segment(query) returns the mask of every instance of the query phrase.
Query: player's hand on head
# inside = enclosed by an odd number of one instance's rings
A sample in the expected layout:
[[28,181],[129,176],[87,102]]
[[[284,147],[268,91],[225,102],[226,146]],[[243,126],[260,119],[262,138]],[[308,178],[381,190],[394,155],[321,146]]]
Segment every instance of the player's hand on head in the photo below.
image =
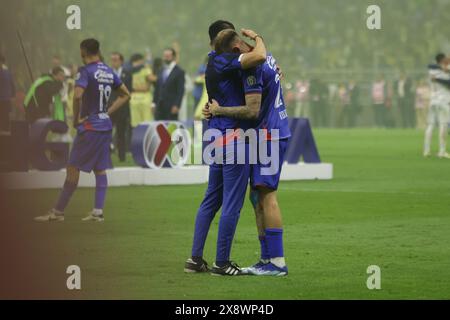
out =
[[255,38],[259,35],[256,32],[250,29],[241,29],[241,34],[246,37],[251,38],[249,39],[255,40]]

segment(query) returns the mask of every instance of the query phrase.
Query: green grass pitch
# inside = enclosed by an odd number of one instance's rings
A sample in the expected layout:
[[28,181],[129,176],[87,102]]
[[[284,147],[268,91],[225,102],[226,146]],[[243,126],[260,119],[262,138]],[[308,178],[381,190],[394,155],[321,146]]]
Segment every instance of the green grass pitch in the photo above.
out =
[[[314,181],[280,182],[279,197],[285,228],[285,252],[290,274],[283,278],[251,277],[214,277],[208,274],[183,274],[184,261],[189,257],[196,211],[205,191],[205,185],[112,188],[108,190],[104,224],[84,223],[79,220],[91,209],[93,201],[93,189],[78,189],[68,209],[65,223],[39,224],[32,222],[32,214],[43,213],[53,204],[59,191],[51,190],[13,192],[12,199],[26,214],[20,218],[23,230],[51,240],[59,244],[53,250],[54,257],[80,266],[82,270],[82,295],[86,298],[188,299],[405,299],[450,298],[450,161],[434,157],[425,160],[421,155],[423,133],[417,130],[378,130],[372,129],[339,130],[319,129],[314,132],[323,161],[334,164],[334,178],[330,181]],[[244,266],[254,263],[258,258],[258,244],[253,213],[248,199],[241,213],[232,252],[232,259]],[[368,290],[366,286],[367,275],[366,270],[369,265],[378,265],[381,269],[381,290]],[[205,257],[211,264],[214,256],[219,213],[213,223],[206,246]],[[32,248],[36,254],[45,255],[46,250],[37,240]]]

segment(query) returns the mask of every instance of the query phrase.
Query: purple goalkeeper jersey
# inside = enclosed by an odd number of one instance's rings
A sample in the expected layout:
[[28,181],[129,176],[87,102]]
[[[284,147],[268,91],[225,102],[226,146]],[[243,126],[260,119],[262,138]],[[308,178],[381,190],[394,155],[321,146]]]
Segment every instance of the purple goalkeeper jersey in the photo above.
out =
[[107,109],[108,101],[113,90],[121,86],[122,82],[109,66],[100,61],[88,64],[79,68],[75,85],[84,88],[85,90],[83,94],[80,113],[80,118],[88,117],[78,128],[78,132],[89,131],[108,131],[112,130],[112,123],[110,118],[107,113]]

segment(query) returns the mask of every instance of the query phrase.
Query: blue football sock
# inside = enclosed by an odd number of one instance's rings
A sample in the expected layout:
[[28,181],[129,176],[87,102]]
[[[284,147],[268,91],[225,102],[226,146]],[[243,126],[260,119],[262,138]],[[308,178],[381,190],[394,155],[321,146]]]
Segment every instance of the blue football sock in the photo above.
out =
[[283,246],[283,238],[282,240],[283,233],[283,229],[271,228],[267,229],[265,229],[265,235],[268,251],[270,258],[273,258],[284,257]]
[[95,202],[95,207],[93,208],[102,210],[103,209],[106,195],[107,185],[108,187],[107,175],[105,174],[103,175],[96,175],[96,181]]
[[73,193],[76,189],[77,188],[77,184],[72,183],[66,180],[63,186],[63,188],[60,194],[57,202],[55,206],[55,210],[62,212],[64,211]]

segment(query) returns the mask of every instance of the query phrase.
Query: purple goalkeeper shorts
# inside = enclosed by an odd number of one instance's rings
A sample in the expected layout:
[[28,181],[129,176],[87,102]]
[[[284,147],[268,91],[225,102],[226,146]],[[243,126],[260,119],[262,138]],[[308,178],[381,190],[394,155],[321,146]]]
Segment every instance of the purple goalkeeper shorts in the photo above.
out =
[[275,143],[278,142],[278,152],[271,159],[271,163],[263,164],[258,159],[258,163],[251,165],[250,182],[252,188],[254,189],[258,187],[265,187],[273,190],[277,190],[280,178],[283,163],[285,158],[285,154],[288,146],[289,139],[284,139],[276,141],[267,141],[267,149],[270,156],[271,154],[271,143]]
[[76,167],[80,170],[85,172],[98,171],[102,171],[113,167],[110,155],[110,146],[112,142],[112,131],[85,131],[77,134],[74,140],[69,160],[69,165]]

